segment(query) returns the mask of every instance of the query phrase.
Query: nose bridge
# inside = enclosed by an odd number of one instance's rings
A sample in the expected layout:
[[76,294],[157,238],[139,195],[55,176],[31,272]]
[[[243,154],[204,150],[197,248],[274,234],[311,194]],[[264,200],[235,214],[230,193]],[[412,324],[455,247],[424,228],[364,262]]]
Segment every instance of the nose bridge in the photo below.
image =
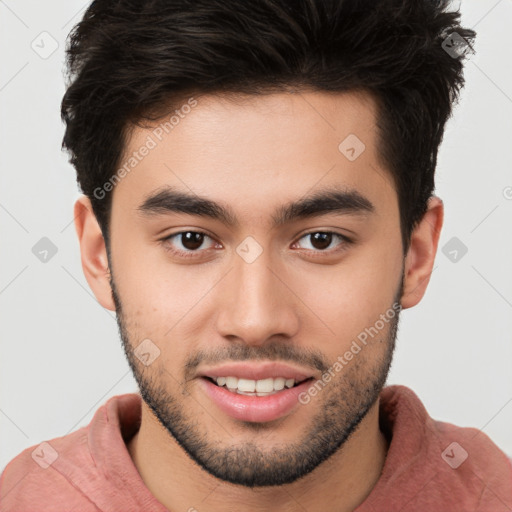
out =
[[291,294],[276,275],[276,270],[272,268],[272,260],[270,252],[257,247],[250,239],[245,246],[243,242],[238,248],[233,263],[234,267],[224,293],[224,300],[220,311],[218,328],[223,336],[235,336],[250,344],[262,344],[270,337],[276,335],[291,336],[296,332],[298,321]]
[[276,279],[270,268],[270,263],[269,258],[265,255],[260,255],[256,260],[250,263],[241,260],[237,262],[234,277],[236,280],[235,287],[235,294],[237,297],[237,305],[242,306],[247,309],[246,313],[251,313],[257,315],[265,312],[265,310],[270,310],[278,292],[277,287]]

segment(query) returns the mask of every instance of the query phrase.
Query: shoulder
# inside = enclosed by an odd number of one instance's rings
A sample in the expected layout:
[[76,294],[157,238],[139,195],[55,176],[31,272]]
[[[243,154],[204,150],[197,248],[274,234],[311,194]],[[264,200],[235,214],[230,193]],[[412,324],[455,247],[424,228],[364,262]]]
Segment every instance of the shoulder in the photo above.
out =
[[[140,419],[140,408],[141,398],[136,394],[129,393],[112,397],[104,404],[97,409],[90,423],[86,426],[64,436],[41,442],[26,449],[9,462],[0,477],[0,508],[3,512],[26,511],[51,512],[74,509],[86,512],[98,511],[116,492],[117,487],[122,486],[127,472],[131,483],[136,479],[139,491],[142,486],[135,468],[130,466],[131,461],[123,439],[130,437],[137,430]],[[130,495],[131,488],[127,483],[124,490]]]
[[78,507],[85,512],[98,510],[80,491],[73,486],[66,475],[65,466],[71,462],[82,463],[90,456],[87,447],[87,427],[83,427],[73,433],[34,445],[24,450],[7,464],[0,478],[0,507],[3,512],[26,511],[36,510],[47,512],[62,510],[64,505],[68,508]]
[[381,396],[382,427],[391,440],[386,479],[400,489],[409,489],[414,487],[414,498],[412,502],[421,510],[420,504],[425,507],[432,499],[443,498],[446,503],[457,503],[463,510],[494,511],[503,510],[503,503],[512,510],[512,467],[511,454],[506,454],[482,431],[476,428],[459,426],[445,421],[439,421],[430,416],[418,396],[409,388],[397,384],[383,389]]

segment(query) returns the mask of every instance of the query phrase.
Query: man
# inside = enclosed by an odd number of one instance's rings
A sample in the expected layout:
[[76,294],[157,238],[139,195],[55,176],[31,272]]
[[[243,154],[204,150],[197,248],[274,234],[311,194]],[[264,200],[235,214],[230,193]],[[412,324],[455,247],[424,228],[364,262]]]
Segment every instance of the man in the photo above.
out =
[[447,119],[463,83],[462,60],[476,34],[458,25],[459,16],[442,0],[381,0],[366,3],[337,0],[174,0],[95,0],[73,32],[67,52],[71,80],[61,105],[66,127],[64,140],[84,194],[74,206],[84,274],[99,303],[116,312],[123,346],[141,393],[115,396],[99,408],[89,426],[25,450],[6,466],[0,484],[1,510],[300,511],[512,511],[512,463],[483,432],[432,420],[414,392],[405,386],[384,387],[392,359],[400,312],[419,303],[429,282],[443,220],[443,204],[433,193],[437,153]]

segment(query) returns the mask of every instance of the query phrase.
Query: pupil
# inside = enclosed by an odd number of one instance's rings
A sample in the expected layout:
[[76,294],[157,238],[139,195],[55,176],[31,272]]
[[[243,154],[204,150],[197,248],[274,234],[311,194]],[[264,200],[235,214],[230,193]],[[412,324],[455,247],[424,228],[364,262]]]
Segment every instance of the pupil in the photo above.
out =
[[[199,248],[202,244],[204,240],[204,236],[202,233],[194,232],[187,232],[182,234],[182,243],[184,247],[190,250],[194,250]],[[311,235],[312,239],[312,244],[315,248],[320,250],[325,249],[329,247],[332,241],[332,235],[333,234],[329,233],[318,232]]]
[[312,245],[317,249],[326,249],[331,244],[332,238],[332,233],[328,233],[318,232],[311,235],[312,237]]
[[185,248],[192,250],[199,248],[202,244],[204,235],[202,233],[192,232],[187,232],[182,234],[182,243]]

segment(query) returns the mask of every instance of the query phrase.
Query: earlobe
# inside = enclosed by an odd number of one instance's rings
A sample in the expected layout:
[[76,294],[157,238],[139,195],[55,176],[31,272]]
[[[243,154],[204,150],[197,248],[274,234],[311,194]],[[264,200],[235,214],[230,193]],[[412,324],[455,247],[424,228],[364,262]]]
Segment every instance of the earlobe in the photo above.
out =
[[75,225],[76,232],[79,240],[82,265],[83,271],[90,287],[100,304],[107,309],[115,311],[115,305],[113,301],[110,283],[110,274],[106,249],[104,238],[100,227],[94,214],[90,200],[85,196],[81,196],[76,202],[74,207]]
[[410,244],[405,260],[404,279],[404,288],[401,302],[404,309],[414,306],[419,303],[426,291],[432,271],[437,250],[444,214],[444,207],[440,198],[432,196],[428,203],[428,209],[421,220],[412,232]]

